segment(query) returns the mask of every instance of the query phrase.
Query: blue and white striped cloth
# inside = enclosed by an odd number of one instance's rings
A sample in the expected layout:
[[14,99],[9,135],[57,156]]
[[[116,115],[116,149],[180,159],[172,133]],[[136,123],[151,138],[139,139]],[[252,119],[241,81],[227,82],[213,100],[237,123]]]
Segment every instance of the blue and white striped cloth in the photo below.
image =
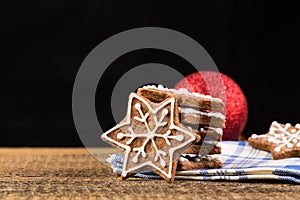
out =
[[[273,160],[272,155],[268,152],[259,150],[251,147],[245,142],[236,142],[222,141],[222,152],[219,156],[223,163],[223,168],[219,169],[205,169],[181,171],[177,171],[175,179],[200,180],[234,180],[257,179],[268,179],[283,180],[300,184],[300,158],[296,157],[278,160]],[[107,160],[115,173],[120,174],[122,170],[123,155],[119,154],[111,154]],[[135,174],[136,177],[147,178],[162,178],[152,172],[143,172]]]

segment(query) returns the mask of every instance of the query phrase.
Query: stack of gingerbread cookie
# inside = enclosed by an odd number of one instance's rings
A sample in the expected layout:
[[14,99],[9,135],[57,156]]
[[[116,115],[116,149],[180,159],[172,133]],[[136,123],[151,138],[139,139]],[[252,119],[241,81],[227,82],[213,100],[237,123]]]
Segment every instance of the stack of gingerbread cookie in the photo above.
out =
[[208,96],[195,93],[191,93],[186,90],[178,90],[165,88],[161,86],[145,86],[130,94],[128,101],[127,113],[125,117],[121,122],[102,134],[101,138],[112,145],[124,150],[124,158],[121,176],[124,179],[129,177],[141,171],[151,170],[165,179],[170,182],[174,181],[176,170],[181,170],[218,168],[222,167],[222,163],[219,159],[212,157],[212,154],[217,154],[221,153],[221,148],[220,143],[222,136],[222,128],[224,127],[225,117],[219,112],[225,108],[223,102],[219,99]]
[[145,86],[137,90],[137,94],[152,100],[153,101],[160,101],[170,96],[174,95],[178,101],[178,106],[180,121],[181,124],[193,132],[193,133],[201,138],[198,142],[192,144],[189,148],[185,150],[179,161],[177,168],[179,170],[183,170],[207,168],[218,168],[222,167],[222,163],[214,155],[221,153],[221,145],[223,130],[225,123],[225,116],[221,113],[224,109],[224,104],[222,100],[218,98],[214,98],[210,96],[197,93],[192,93],[185,89],[180,89],[178,90],[166,88],[160,85],[158,86],[151,85],[149,86]]

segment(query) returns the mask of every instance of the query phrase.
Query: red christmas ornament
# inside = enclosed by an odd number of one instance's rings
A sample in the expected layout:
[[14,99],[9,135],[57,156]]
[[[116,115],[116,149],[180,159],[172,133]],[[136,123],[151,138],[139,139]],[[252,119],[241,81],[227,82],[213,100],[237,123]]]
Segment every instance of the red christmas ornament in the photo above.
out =
[[226,117],[225,127],[223,130],[223,140],[237,140],[242,133],[245,127],[247,121],[248,115],[248,106],[246,98],[242,90],[238,84],[232,79],[226,75],[218,72],[210,71],[202,71],[200,72],[192,73],[181,80],[175,85],[175,89],[185,88],[191,92],[197,92],[202,94],[209,95],[222,99],[225,105],[225,109],[223,113]]

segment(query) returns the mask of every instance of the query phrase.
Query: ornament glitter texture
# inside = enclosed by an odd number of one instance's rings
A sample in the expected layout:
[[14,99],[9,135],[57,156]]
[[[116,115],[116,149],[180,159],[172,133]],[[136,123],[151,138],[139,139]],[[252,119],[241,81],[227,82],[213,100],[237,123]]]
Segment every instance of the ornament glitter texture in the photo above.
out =
[[174,88],[176,89],[185,88],[192,92],[197,92],[203,94],[210,95],[214,97],[221,98],[225,105],[225,109],[223,114],[225,114],[226,118],[225,128],[223,130],[223,140],[238,140],[242,133],[246,125],[248,117],[248,106],[246,98],[242,90],[238,84],[231,78],[223,73],[211,71],[202,71],[193,73],[187,76],[176,84]]

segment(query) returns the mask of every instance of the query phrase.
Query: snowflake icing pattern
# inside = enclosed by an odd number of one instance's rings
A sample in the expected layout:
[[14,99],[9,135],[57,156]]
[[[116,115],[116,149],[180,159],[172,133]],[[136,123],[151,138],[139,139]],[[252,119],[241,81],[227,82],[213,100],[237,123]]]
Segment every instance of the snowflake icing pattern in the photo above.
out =
[[[142,170],[146,165],[160,172],[161,176],[168,179],[172,179],[172,173],[176,172],[176,167],[173,167],[172,162],[178,157],[174,157],[174,152],[179,151],[178,156],[196,139],[194,134],[186,130],[179,127],[174,124],[174,119],[175,99],[171,98],[159,104],[155,104],[155,109],[146,100],[134,93],[132,93],[129,97],[127,113],[125,120],[103,134],[101,138],[105,141],[119,147],[125,151],[122,174],[124,178],[128,174]],[[141,132],[136,132],[133,127],[133,123],[141,123],[145,131]],[[154,150],[154,156],[148,156],[145,149],[148,143]],[[165,142],[163,149],[159,148],[162,144],[158,145],[156,138],[162,138]],[[141,145],[132,148],[132,143],[136,140],[142,140]],[[153,119],[154,124],[151,128],[149,122],[150,115]],[[136,109],[137,116],[131,116],[132,109]],[[143,112],[142,105],[147,107],[147,112]],[[133,103],[134,98],[138,100],[137,103]],[[161,131],[166,129],[166,133]],[[160,117],[158,117],[158,113],[160,113]],[[176,141],[175,143],[171,141]]]
[[294,147],[300,148],[300,124],[296,124],[296,125],[293,129],[290,123],[288,123],[282,126],[282,125],[275,121],[272,123],[268,133],[267,134],[259,135],[253,134],[252,137],[253,139],[262,138],[267,138],[267,141],[272,143],[278,145],[274,150],[276,152],[280,152],[283,147],[285,146],[290,149]]
[[136,116],[134,116],[134,120],[136,120],[144,124],[147,130],[147,133],[142,133],[138,134],[133,131],[132,127],[129,127],[128,130],[131,134],[118,133],[117,137],[120,139],[127,137],[131,139],[127,140],[126,144],[131,144],[132,141],[137,138],[146,138],[142,145],[143,146],[141,146],[137,148],[133,148],[133,151],[137,152],[132,161],[136,164],[140,155],[145,158],[147,155],[145,151],[145,147],[150,140],[152,142],[151,143],[155,150],[156,155],[155,156],[154,161],[160,160],[160,166],[165,167],[167,163],[163,160],[162,156],[166,156],[167,154],[168,153],[159,149],[158,148],[155,142],[155,137],[160,137],[164,139],[167,145],[171,145],[170,139],[174,139],[178,141],[182,141],[185,137],[182,135],[171,136],[171,130],[169,129],[166,133],[162,134],[158,134],[157,132],[158,128],[165,126],[168,122],[164,121],[165,117],[168,113],[168,109],[164,108],[162,111],[161,117],[158,121],[157,116],[154,116],[155,127],[151,130],[147,121],[147,119],[149,116],[149,112],[148,112],[144,114],[142,111],[140,103],[136,103],[134,107],[139,111],[140,117]]

